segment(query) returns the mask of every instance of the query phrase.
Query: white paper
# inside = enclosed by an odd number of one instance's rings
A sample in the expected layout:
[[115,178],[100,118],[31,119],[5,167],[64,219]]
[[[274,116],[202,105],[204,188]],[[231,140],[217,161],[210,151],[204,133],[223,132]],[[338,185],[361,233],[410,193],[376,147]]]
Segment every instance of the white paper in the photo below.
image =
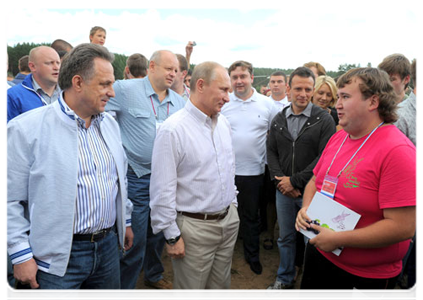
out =
[[[350,209],[319,192],[316,192],[310,205],[307,210],[307,214],[311,220],[317,220],[320,224],[320,226],[332,229],[335,231],[342,231],[353,230],[358,222],[361,216]],[[309,238],[313,238],[317,235],[312,231],[300,229],[300,232]],[[332,252],[339,256],[343,249],[337,249]]]

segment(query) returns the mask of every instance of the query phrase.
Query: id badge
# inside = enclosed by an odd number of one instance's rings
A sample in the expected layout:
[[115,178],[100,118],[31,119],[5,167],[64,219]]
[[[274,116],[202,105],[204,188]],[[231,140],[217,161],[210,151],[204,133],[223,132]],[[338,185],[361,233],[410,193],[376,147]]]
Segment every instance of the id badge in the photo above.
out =
[[163,123],[164,122],[160,122],[156,121],[156,133],[157,135],[160,128]]
[[321,189],[321,193],[333,199],[334,197],[338,181],[338,179],[339,178],[327,175],[326,175],[323,181],[322,187]]

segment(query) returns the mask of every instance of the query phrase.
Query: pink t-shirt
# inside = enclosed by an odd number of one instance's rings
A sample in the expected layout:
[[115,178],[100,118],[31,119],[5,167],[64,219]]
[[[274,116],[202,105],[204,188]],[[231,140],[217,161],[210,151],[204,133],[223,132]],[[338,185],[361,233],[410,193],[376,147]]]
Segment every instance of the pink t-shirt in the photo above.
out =
[[[383,219],[383,209],[416,205],[416,153],[415,146],[393,125],[385,125],[376,130],[341,174],[336,189],[334,200],[351,209],[362,216],[355,228],[362,228]],[[402,259],[406,253],[409,246],[409,241],[404,241],[387,247],[370,249],[362,248],[345,248],[339,257],[331,253],[327,253],[319,250],[324,256],[337,266],[350,273],[364,278],[390,278],[399,274],[402,267]],[[347,134],[345,131],[341,130],[331,137],[314,171],[317,190],[321,190],[323,180],[331,162]],[[354,141],[348,137],[338,154],[329,172],[329,176],[337,176],[344,166],[367,137],[367,136]]]

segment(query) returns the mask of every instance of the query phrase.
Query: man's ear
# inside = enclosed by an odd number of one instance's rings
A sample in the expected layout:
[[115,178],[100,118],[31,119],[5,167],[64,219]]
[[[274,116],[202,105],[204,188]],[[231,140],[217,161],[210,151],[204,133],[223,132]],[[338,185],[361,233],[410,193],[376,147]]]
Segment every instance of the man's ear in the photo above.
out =
[[410,75],[407,75],[404,79],[404,83],[406,86],[409,82],[410,84],[410,78],[411,80]]
[[196,85],[196,91],[200,93],[202,93],[204,91],[205,83],[204,79],[201,78],[197,80]]
[[82,78],[80,75],[75,75],[72,79],[72,86],[75,90],[79,92],[80,91],[82,90],[83,79]]
[[155,66],[155,62],[154,61],[150,61],[149,66],[149,70],[150,70],[154,72]]
[[129,70],[129,67],[127,66],[126,65],[124,71],[127,77],[130,78],[132,78],[130,76],[132,75]]
[[28,67],[30,68],[31,72],[34,72],[35,70],[35,66],[34,62],[30,61],[28,63]]
[[369,110],[369,111],[373,111],[378,109],[380,100],[378,95],[374,95],[370,97]]

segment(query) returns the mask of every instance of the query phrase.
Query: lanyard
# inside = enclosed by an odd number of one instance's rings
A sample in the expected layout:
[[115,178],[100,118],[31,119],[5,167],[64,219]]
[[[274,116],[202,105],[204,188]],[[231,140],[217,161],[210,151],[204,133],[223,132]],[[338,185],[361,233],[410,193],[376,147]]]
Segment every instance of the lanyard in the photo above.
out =
[[[367,141],[372,135],[384,122],[382,122],[375,128],[374,128],[367,138],[366,138],[360,146],[352,156],[341,170],[337,176],[338,179],[339,177],[348,165]],[[327,176],[331,168],[334,161],[345,142],[348,136],[348,134],[347,134],[344,139],[342,143],[336,153],[326,173]]]
[[[158,117],[155,109],[154,106],[152,97],[150,95],[150,98],[153,110],[156,120],[157,120]],[[169,101],[167,104],[167,118],[169,115]]]
[[190,96],[190,92],[184,84],[184,88],[186,95],[187,93],[188,99]]

